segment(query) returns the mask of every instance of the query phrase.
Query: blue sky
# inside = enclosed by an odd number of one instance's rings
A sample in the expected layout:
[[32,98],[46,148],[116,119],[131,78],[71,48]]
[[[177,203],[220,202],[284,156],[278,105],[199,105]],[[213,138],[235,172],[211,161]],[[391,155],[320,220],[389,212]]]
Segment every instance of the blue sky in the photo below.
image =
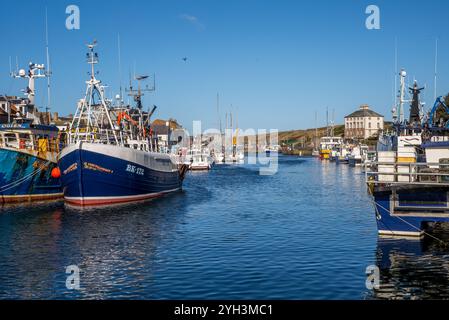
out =
[[[410,83],[415,78],[428,87],[423,97],[429,108],[433,101],[433,90],[435,39],[439,39],[439,69],[438,94],[449,93],[449,2],[445,0],[436,1],[333,1],[266,0],[92,1],[19,0],[2,2],[2,18],[0,22],[1,47],[0,54],[0,94],[17,94],[26,83],[9,78],[9,57],[18,57],[21,66],[26,66],[27,61],[45,62],[45,7],[48,7],[50,48],[52,63],[52,110],[64,114],[74,112],[77,101],[84,93],[88,67],[85,62],[86,44],[94,39],[99,41],[98,51],[101,59],[99,78],[109,86],[108,95],[112,97],[118,92],[119,82],[117,38],[120,33],[122,58],[122,82],[126,84],[135,66],[138,74],[157,74],[157,91],[145,97],[145,105],[155,104],[159,107],[156,118],[174,117],[189,129],[193,120],[202,120],[204,127],[217,127],[216,94],[220,93],[222,119],[226,112],[233,112],[242,128],[259,128],[284,130],[314,127],[316,110],[320,125],[325,124],[326,107],[335,111],[335,122],[342,123],[343,117],[365,103],[390,119],[393,100],[395,39],[397,39],[399,67],[407,68]],[[365,26],[365,8],[371,4],[379,5],[381,15],[381,30],[367,30]],[[65,27],[66,7],[71,4],[79,5],[81,13],[81,29],[69,31]],[[46,94],[41,80],[37,100],[39,106],[45,106]]]

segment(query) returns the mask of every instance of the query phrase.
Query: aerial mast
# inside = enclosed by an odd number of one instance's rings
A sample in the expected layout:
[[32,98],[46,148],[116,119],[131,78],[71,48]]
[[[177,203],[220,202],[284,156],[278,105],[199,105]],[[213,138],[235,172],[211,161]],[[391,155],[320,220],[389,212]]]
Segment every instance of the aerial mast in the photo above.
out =
[[120,34],[118,34],[118,63],[119,81],[119,89],[120,101],[120,105],[122,104],[122,100],[123,98],[122,93],[123,95],[122,88],[122,76],[121,57],[121,47]]
[[399,123],[402,124],[404,123],[404,103],[408,101],[405,100],[405,79],[407,74],[405,70],[403,68],[400,73],[400,87],[399,106]]
[[436,39],[435,48],[435,61],[434,78],[434,101],[436,101],[437,97],[437,75],[438,57],[438,38]]
[[147,85],[142,90],[141,82],[149,78],[150,77],[146,75],[143,75],[139,76],[135,76],[135,79],[138,83],[138,87],[136,91],[130,84],[130,88],[125,91],[128,93],[128,96],[133,97],[137,107],[141,111],[143,107],[142,104],[142,96],[144,96],[144,92],[154,92],[155,90],[155,78],[153,75],[153,85],[154,86],[150,87]]
[[49,125],[51,122],[51,116],[50,112],[51,108],[51,84],[50,80],[51,72],[50,62],[49,47],[48,26],[48,11],[46,7],[46,26],[45,24],[46,30],[46,53],[47,67],[46,71],[47,81],[47,96],[48,102],[47,100],[46,114],[48,115],[48,119]]

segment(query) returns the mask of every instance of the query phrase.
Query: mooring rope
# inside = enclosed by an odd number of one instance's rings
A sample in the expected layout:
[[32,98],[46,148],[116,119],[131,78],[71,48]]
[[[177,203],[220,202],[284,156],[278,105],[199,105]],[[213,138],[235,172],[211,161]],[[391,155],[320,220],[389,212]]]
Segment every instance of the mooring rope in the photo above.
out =
[[24,180],[26,180],[30,177],[36,174],[36,171],[33,171],[33,172],[16,181],[10,183],[0,187],[0,191],[1,190],[8,187],[12,185],[15,185],[19,183]]
[[6,191],[16,187],[35,176],[38,174],[46,167],[52,162],[50,161],[47,162],[47,163],[40,165],[38,170],[33,170],[33,172],[16,181],[10,183],[0,187],[0,192],[2,192],[2,193]]
[[[394,215],[390,210],[377,203],[374,199],[374,195],[370,187],[369,189],[370,201],[374,204],[377,216],[381,217],[378,208],[379,207],[385,210],[389,213],[390,217],[394,217],[398,219],[404,223],[408,225],[414,229],[438,241],[445,246],[449,247],[449,243],[417,227],[416,227],[412,224],[398,216]],[[393,236],[395,232],[391,230],[388,226],[386,226],[393,234]]]

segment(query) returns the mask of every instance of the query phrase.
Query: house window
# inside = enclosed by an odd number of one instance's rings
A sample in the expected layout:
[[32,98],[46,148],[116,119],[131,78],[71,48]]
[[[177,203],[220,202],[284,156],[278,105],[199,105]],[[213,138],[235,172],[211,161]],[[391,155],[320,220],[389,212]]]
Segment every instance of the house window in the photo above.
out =
[[377,123],[377,128],[380,129],[380,123]]

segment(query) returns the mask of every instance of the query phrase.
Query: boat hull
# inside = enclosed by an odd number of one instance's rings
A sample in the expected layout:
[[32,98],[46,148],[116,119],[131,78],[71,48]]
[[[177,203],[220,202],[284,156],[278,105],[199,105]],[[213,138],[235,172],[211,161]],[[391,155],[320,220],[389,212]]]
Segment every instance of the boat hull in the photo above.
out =
[[374,190],[373,194],[376,208],[376,212],[378,232],[380,235],[389,236],[416,237],[423,236],[427,223],[449,222],[449,187],[425,187],[391,188],[387,187]]
[[209,165],[207,164],[203,164],[199,165],[190,165],[189,169],[192,171],[209,171],[211,169]]
[[145,152],[128,148],[99,144],[79,143],[65,148],[62,152],[59,160],[59,164],[62,175],[62,181],[65,199],[67,203],[77,206],[99,206],[135,202],[158,197],[168,193],[177,191],[182,188],[183,176],[177,165],[173,163],[168,155]]
[[29,153],[25,150],[6,148],[0,148],[0,203],[19,203],[31,201],[41,201],[62,199],[63,195],[61,183],[59,179],[54,179],[51,175],[52,170],[57,166],[56,162],[48,159],[41,158]]
[[329,160],[331,156],[331,151],[329,150],[321,150],[320,153],[320,159],[323,160]]
[[350,157],[348,160],[348,162],[349,166],[354,167],[363,165],[362,164],[362,160],[363,159],[359,158]]

